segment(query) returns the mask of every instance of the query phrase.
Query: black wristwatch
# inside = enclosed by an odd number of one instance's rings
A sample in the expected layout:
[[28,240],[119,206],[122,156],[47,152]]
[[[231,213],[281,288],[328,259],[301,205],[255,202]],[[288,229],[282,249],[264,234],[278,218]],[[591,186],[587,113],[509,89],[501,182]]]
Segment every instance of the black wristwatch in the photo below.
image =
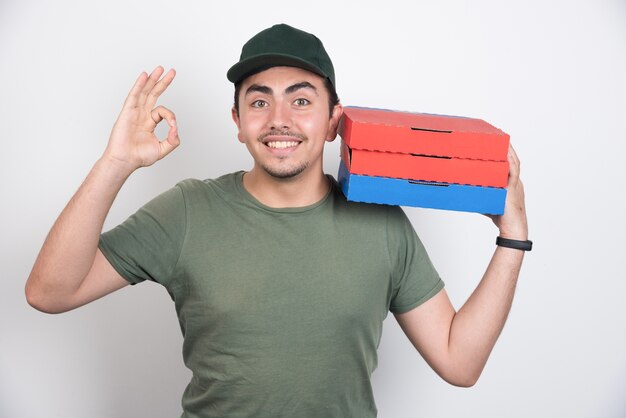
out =
[[528,240],[518,240],[503,238],[498,236],[496,240],[496,245],[504,247],[516,249],[524,251],[532,251],[532,241]]

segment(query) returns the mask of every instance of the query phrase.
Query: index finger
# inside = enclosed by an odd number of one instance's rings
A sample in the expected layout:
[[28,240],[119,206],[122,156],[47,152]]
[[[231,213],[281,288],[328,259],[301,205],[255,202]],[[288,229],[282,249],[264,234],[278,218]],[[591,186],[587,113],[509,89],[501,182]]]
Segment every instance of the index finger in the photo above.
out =
[[155,105],[158,98],[167,88],[171,83],[176,75],[176,71],[172,68],[158,81],[150,91],[147,98],[146,103],[146,107],[151,110]]

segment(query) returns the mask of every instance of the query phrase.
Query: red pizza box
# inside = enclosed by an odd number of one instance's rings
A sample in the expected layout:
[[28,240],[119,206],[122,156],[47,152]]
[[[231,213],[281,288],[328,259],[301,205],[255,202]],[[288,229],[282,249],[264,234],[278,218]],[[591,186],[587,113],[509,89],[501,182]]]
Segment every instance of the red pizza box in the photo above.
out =
[[507,162],[509,135],[497,128],[480,119],[452,116],[356,107],[346,107],[339,128],[339,134],[350,149],[399,153],[406,154],[416,154],[422,156],[433,156]]
[[409,154],[352,149],[342,140],[341,149],[341,158],[350,173],[364,175],[426,181],[431,181],[460,184],[494,187],[506,187],[508,178],[508,163],[504,161],[490,161],[445,157],[437,157],[414,154]]

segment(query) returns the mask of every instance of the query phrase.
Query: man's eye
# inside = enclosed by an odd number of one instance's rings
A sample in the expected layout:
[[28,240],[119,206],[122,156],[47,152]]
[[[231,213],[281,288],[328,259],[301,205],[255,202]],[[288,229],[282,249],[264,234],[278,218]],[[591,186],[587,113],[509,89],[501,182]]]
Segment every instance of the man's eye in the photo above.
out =
[[257,100],[252,103],[252,107],[261,108],[266,107],[268,103],[263,100]]
[[295,105],[300,106],[304,106],[310,103],[309,100],[303,98],[299,98],[294,101],[294,102]]

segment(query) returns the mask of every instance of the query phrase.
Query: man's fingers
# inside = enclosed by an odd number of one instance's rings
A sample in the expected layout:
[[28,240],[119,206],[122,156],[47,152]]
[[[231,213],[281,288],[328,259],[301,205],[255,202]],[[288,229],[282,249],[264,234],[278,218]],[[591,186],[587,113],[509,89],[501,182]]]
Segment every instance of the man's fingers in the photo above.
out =
[[139,106],[145,105],[148,95],[159,80],[163,74],[164,70],[162,66],[157,66],[152,72],[141,90],[139,95],[138,102]]
[[138,106],[139,96],[148,78],[148,73],[142,72],[137,79],[135,83],[131,89],[124,103],[123,107],[130,107],[130,108]]
[[175,70],[171,69],[163,76],[164,68],[158,65],[149,76],[146,72],[142,72],[137,79],[125,101],[123,107],[128,108],[142,107],[149,109],[154,107],[159,97],[172,82],[176,74]]
[[509,181],[515,182],[519,179],[520,171],[520,162],[518,157],[512,145],[510,143],[508,152],[509,172]]
[[511,157],[517,166],[519,167],[520,163],[520,161],[514,148],[511,143],[509,146],[509,153]]
[[163,158],[172,151],[180,144],[180,140],[178,134],[178,128],[174,120],[172,125],[170,122],[170,130],[169,128],[167,139],[160,142],[159,145],[160,147],[159,158]]
[[155,124],[160,123],[164,118],[167,122],[171,126],[175,125],[175,115],[172,111],[168,109],[163,106],[158,106],[151,111],[151,117]]
[[146,102],[146,107],[151,108],[155,106],[156,102],[159,97],[167,88],[171,83],[175,77],[176,73],[174,69],[170,69],[151,89],[148,94]]
[[178,134],[178,127],[176,121],[175,114],[170,110],[161,105],[151,111],[151,117],[155,125],[165,120],[169,127],[167,137],[166,139],[159,142],[159,159],[161,159],[172,151],[181,143]]

